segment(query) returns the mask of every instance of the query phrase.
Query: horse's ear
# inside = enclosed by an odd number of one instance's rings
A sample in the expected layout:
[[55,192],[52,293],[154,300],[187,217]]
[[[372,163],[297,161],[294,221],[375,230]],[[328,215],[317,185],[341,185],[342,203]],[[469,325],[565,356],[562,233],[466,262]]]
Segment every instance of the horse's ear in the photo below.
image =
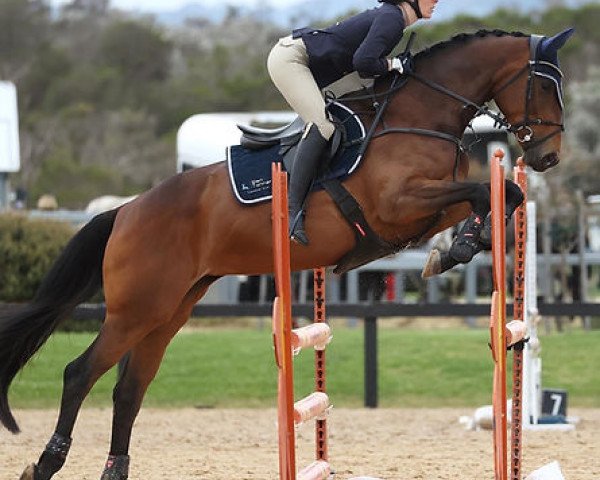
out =
[[569,28],[551,37],[547,38],[542,41],[542,45],[541,49],[544,56],[551,57],[555,56],[559,49],[563,47],[567,41],[574,33],[574,28]]

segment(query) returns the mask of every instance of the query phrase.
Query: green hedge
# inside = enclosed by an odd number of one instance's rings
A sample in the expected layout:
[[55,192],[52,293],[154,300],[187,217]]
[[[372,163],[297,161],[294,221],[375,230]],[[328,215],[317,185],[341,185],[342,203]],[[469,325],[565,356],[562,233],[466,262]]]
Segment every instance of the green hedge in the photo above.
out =
[[44,276],[48,271],[52,264],[74,233],[74,228],[65,223],[45,220],[30,220],[22,215],[10,214],[0,215],[0,302],[21,302],[31,299]]

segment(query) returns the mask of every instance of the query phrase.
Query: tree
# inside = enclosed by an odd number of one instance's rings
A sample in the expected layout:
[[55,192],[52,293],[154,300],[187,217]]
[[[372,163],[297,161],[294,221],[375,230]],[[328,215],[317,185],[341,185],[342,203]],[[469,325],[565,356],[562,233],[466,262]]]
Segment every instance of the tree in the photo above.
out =
[[172,45],[158,28],[153,25],[142,23],[138,21],[117,21],[108,27],[104,32],[100,40],[100,59],[105,65],[116,69],[122,77],[124,83],[132,86],[136,89],[146,83],[164,81],[168,77],[170,69],[170,57],[172,49]]
[[48,40],[49,26],[50,28],[49,9],[43,0],[1,0],[0,5],[0,78],[16,82],[26,75],[36,56],[36,50]]

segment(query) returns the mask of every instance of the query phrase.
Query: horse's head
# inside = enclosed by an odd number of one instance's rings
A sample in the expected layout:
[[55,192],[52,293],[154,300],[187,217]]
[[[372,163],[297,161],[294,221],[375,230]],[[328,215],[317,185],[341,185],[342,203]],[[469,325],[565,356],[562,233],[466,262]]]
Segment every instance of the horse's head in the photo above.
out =
[[558,164],[562,133],[564,127],[562,76],[558,60],[558,51],[566,42],[573,33],[573,29],[568,29],[552,37],[531,36],[529,42],[529,60],[523,65],[523,57],[515,56],[515,61],[508,65],[494,92],[494,99],[510,123],[509,130],[514,133],[524,152],[524,162],[537,171],[543,171]]

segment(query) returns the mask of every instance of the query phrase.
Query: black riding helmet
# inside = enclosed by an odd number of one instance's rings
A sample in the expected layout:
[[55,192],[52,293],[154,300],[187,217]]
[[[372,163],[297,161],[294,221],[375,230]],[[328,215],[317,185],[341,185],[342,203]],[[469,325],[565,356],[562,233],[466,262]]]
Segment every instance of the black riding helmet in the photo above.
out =
[[399,5],[401,3],[408,3],[412,8],[415,12],[417,16],[419,19],[423,18],[419,3],[419,0],[377,0],[382,3],[387,3],[395,5]]

